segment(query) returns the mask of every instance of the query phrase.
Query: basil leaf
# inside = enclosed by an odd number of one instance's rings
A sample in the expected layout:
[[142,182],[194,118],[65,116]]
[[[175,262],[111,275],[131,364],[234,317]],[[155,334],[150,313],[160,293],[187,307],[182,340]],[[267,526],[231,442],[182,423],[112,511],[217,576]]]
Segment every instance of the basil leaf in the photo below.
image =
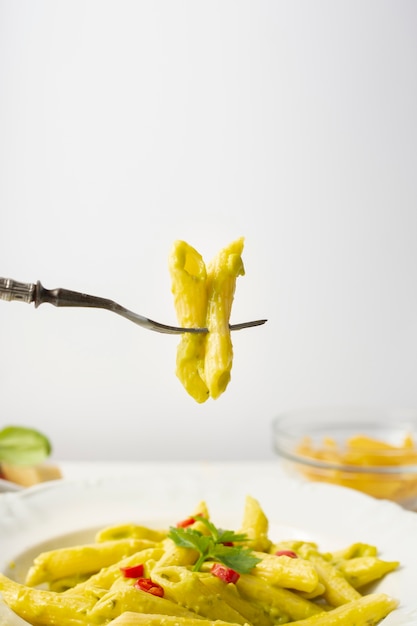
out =
[[0,462],[7,462],[15,464],[26,464],[28,465],[40,463],[51,454],[51,445],[48,439],[40,432],[32,429],[18,426],[8,426],[0,431]]

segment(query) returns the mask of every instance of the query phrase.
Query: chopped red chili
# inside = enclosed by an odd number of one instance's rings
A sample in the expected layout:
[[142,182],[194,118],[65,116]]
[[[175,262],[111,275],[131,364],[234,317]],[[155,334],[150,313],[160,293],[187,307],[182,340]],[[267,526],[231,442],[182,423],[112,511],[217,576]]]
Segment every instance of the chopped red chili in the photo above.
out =
[[219,578],[226,583],[236,583],[240,577],[240,574],[234,570],[226,566],[219,563],[214,563],[211,569],[211,573]]
[[136,581],[134,586],[138,588],[155,596],[164,597],[164,590],[162,586],[148,578],[140,578]]
[[134,566],[121,567],[120,569],[123,574],[126,578],[138,578],[143,576],[144,572],[144,565],[142,564],[132,565]]
[[227,542],[222,542],[222,545],[226,546],[233,547],[234,543],[230,541],[225,541]]
[[293,558],[298,558],[298,556],[294,551],[290,550],[280,550],[276,552],[275,551],[275,555],[280,556],[287,556]]
[[176,527],[179,528],[185,528],[195,523],[195,521],[196,521],[194,517],[190,517],[178,522],[177,521]]
[[196,517],[204,517],[202,513],[198,513],[194,515],[196,516],[191,516],[181,521],[177,522],[176,527],[179,528],[184,528],[189,526],[193,524],[197,521]]

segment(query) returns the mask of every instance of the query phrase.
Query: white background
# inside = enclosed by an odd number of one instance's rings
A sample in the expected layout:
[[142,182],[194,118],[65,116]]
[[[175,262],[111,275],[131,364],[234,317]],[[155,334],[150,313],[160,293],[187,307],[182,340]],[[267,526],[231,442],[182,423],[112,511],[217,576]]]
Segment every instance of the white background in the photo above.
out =
[[271,420],[282,410],[324,404],[417,407],[417,3],[412,0],[220,0],[83,0],[0,0],[0,275],[31,283],[40,279],[46,288],[64,287],[110,298],[140,313],[168,323],[175,323],[167,260],[173,240],[185,239],[208,260],[233,239],[244,235],[246,275],[238,280],[231,321],[268,317],[266,326],[234,334],[233,378],[224,396],[200,406],[185,393],[174,373],[177,338],[149,332],[107,312],[0,302],[0,423],[34,426],[50,436],[58,459],[177,460],[272,459]]

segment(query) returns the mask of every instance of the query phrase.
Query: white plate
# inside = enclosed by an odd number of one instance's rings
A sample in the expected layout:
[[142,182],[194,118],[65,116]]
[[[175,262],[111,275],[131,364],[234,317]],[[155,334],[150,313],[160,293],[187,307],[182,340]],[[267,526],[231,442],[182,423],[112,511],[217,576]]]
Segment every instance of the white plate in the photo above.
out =
[[13,491],[19,491],[23,488],[22,487],[10,481],[2,479],[0,479],[0,493],[8,492]]
[[[417,576],[417,515],[390,503],[375,500],[354,491],[329,485],[299,482],[258,469],[249,466],[246,471],[232,464],[217,465],[213,468],[191,464],[188,468],[184,465],[148,470],[120,477],[80,481],[59,481],[0,496],[0,571],[20,581],[33,556],[42,550],[90,540],[95,529],[114,523],[134,521],[164,527],[186,517],[203,499],[207,503],[214,523],[238,529],[242,517],[245,497],[248,493],[258,499],[270,521],[270,537],[274,540],[296,537],[317,542],[322,550],[341,548],[358,541],[377,545],[383,559],[400,561],[402,566],[379,583],[378,589],[398,599],[401,606],[383,621],[384,626],[415,626],[417,622],[417,599],[415,591]],[[0,609],[0,625],[15,626],[26,624],[22,620],[10,617],[3,605]],[[16,561],[16,568],[8,567],[11,561]]]

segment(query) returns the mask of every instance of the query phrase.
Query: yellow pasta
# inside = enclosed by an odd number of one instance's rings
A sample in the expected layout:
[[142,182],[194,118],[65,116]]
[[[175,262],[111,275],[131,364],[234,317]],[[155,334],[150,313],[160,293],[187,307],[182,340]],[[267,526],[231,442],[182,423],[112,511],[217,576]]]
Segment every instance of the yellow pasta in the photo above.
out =
[[[377,547],[358,542],[333,552],[321,553],[316,543],[290,539],[274,542],[269,538],[268,519],[258,501],[248,495],[245,503],[240,530],[236,532],[217,528],[210,519],[206,502],[200,502],[192,515],[176,522],[168,529],[154,529],[132,524],[107,527],[96,534],[94,543],[41,553],[29,570],[26,584],[17,583],[0,573],[0,592],[10,608],[33,626],[237,626],[353,626],[374,626],[397,606],[397,601],[382,593],[367,594],[361,590],[395,570],[399,562],[379,559]],[[235,563],[239,572],[230,567]]]
[[302,619],[321,613],[323,609],[290,589],[272,585],[259,578],[249,575],[242,575],[237,583],[237,587],[244,597],[254,604],[262,607],[270,617],[274,624],[279,619],[285,619],[287,622]]
[[135,588],[131,585],[124,583],[113,587],[101,598],[89,612],[89,618],[92,624],[105,624],[111,619],[113,619],[126,612],[133,611],[137,613],[150,613],[181,617],[194,617],[193,613],[189,611],[184,607],[166,598],[159,597]]
[[370,583],[380,579],[388,573],[395,570],[399,566],[399,562],[391,562],[382,560],[376,557],[364,556],[342,561],[336,564],[337,569],[342,573],[344,578],[349,582],[352,587],[359,589]]
[[21,617],[34,626],[50,626],[57,624],[68,626],[91,626],[89,622],[88,611],[93,608],[98,598],[93,592],[83,591],[77,594],[67,595],[46,590],[32,588],[15,582],[0,574],[0,590],[6,603]]
[[217,577],[208,574],[201,577],[202,583],[210,590],[211,594],[219,596],[229,605],[241,614],[248,622],[254,626],[272,626],[273,622],[265,609],[254,602],[246,599],[236,585],[225,584]]
[[121,568],[131,567],[140,563],[144,565],[144,572],[145,576],[150,576],[151,571],[155,563],[161,559],[165,552],[162,546],[145,549],[130,556],[126,557],[110,566],[102,568],[98,573],[88,576],[86,576],[84,580],[75,582],[73,587],[69,587],[64,583],[69,579],[60,579],[48,583],[51,590],[59,590],[78,593],[81,590],[91,588],[99,588],[105,590],[109,590],[114,583],[122,577]]
[[356,590],[336,567],[326,559],[324,555],[320,554],[317,548],[312,543],[304,543],[298,547],[297,553],[310,562],[314,566],[320,581],[324,585],[325,589],[323,596],[330,606],[336,607],[346,603],[360,598],[360,593]]
[[315,565],[303,558],[293,558],[284,555],[279,558],[273,555],[256,552],[256,556],[260,557],[260,562],[254,567],[253,574],[254,578],[258,576],[266,581],[279,586],[294,589],[299,591],[310,592],[316,588],[319,581],[318,573]]
[[102,542],[84,546],[54,550],[42,553],[35,560],[27,575],[26,584],[32,586],[66,577],[83,574],[92,574],[118,561],[122,558],[146,548],[154,546],[154,542],[147,540],[125,539],[126,540]]
[[320,614],[300,621],[293,622],[293,626],[375,626],[392,611],[397,607],[398,602],[384,594],[371,594],[341,606],[329,612]]
[[214,594],[202,582],[198,573],[193,572],[186,568],[170,567],[165,568],[158,568],[153,574],[153,579],[157,581],[164,589],[167,597],[176,603],[202,616],[213,620],[220,619],[226,621],[243,625],[247,622],[240,613],[226,602],[219,594]]
[[159,542],[165,538],[167,534],[166,530],[157,530],[134,524],[124,524],[108,527],[103,529],[96,534],[95,541],[100,542],[111,541],[125,539],[143,539],[155,542]]
[[242,255],[244,239],[240,238],[230,244],[216,255],[207,268],[200,254],[185,241],[175,241],[169,259],[169,265],[176,312],[179,323],[182,327],[208,327],[208,334],[197,334],[183,333],[177,349],[176,374],[188,393],[199,403],[205,402],[209,397],[216,399],[225,391],[230,381],[233,358],[233,349],[229,326],[229,322],[234,295],[237,277],[244,274]]
[[237,277],[245,273],[241,256],[243,249],[244,240],[242,238],[233,242],[218,254],[209,265],[207,279],[208,289],[207,327],[209,332],[206,338],[206,350],[204,366],[204,375],[211,397],[216,399],[224,392],[230,380],[233,356],[233,350],[229,326],[229,322]]
[[271,542],[268,536],[269,525],[268,520],[264,512],[255,498],[248,496],[245,502],[245,506],[243,515],[243,519],[240,532],[246,534],[247,538],[247,542],[253,550],[268,552],[271,546]]
[[[126,613],[118,618],[110,622],[108,626],[239,626],[230,622],[225,622],[221,620],[209,620],[196,618],[183,618],[179,619],[175,617],[170,617],[162,615],[144,614],[141,615],[136,613]],[[248,623],[246,626],[250,626]]]
[[[200,254],[186,242],[175,241],[169,260],[172,285],[171,289],[174,296],[174,304],[179,324],[183,327],[205,327],[207,311],[207,274],[205,264]],[[203,334],[182,333],[177,350],[176,367],[176,374],[186,390],[197,402],[202,403],[208,399],[209,393],[204,377],[205,342],[207,337]]]

